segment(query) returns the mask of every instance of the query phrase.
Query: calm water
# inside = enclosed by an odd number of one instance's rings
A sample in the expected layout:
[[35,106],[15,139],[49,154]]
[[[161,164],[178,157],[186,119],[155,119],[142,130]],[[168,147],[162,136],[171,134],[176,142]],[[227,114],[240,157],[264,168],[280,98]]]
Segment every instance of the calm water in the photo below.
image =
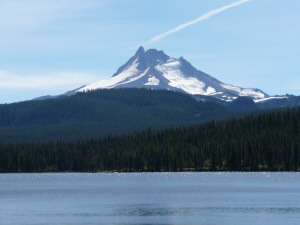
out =
[[0,225],[13,224],[18,225],[41,224],[75,224],[175,224],[226,225],[300,225],[300,173],[141,173],[121,174],[117,173],[105,174],[61,173],[59,174],[0,174]]

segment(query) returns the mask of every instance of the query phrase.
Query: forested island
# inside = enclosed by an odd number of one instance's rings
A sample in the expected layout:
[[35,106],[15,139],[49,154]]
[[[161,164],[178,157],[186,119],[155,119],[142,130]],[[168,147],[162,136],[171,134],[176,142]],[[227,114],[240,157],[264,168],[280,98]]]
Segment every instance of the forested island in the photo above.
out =
[[91,138],[75,142],[60,141],[41,143],[4,144],[0,145],[0,172],[105,172],[109,171],[132,172],[175,171],[299,171],[300,153],[300,107],[273,112],[264,113],[257,115],[250,115],[242,119],[233,119],[225,121],[213,121],[198,125],[160,130],[150,129],[130,135],[95,139]]

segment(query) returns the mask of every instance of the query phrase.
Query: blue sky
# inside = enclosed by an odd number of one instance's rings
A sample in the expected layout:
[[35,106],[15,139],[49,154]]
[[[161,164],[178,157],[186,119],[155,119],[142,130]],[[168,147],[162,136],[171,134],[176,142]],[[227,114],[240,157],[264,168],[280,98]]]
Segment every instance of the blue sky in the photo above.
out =
[[247,87],[259,88],[271,95],[286,93],[300,95],[300,0],[294,0],[285,1],[279,0],[251,0],[173,33],[155,42],[149,43],[151,39],[180,25],[196,19],[209,11],[237,2],[239,0],[151,0],[84,0],[0,0],[0,103],[7,103],[31,99],[38,96],[60,94],[83,85],[109,77],[134,54],[138,46],[148,42],[144,49],[155,48],[161,50],[173,57],[178,57],[182,56],[189,61],[197,68],[226,83]]

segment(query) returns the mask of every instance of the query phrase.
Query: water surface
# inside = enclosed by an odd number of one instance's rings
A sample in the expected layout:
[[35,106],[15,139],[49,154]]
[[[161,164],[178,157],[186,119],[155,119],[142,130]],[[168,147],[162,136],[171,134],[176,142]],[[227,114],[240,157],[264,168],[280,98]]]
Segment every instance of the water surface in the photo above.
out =
[[0,224],[30,225],[34,224],[45,225],[55,224],[59,225],[96,224],[170,224],[174,225],[181,224],[222,225],[295,225],[300,224],[300,173],[226,173],[119,173],[97,174],[80,173],[34,174],[0,174]]

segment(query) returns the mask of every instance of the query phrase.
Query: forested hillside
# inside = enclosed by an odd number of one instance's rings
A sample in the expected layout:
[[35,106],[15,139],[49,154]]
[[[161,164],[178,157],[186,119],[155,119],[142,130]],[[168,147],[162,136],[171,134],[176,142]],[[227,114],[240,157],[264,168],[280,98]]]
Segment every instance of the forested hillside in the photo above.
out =
[[99,90],[85,93],[79,93],[73,96],[53,99],[29,101],[12,104],[6,104],[0,105],[0,143],[43,142],[51,140],[57,140],[74,141],[83,139],[89,137],[103,137],[109,135],[113,135],[124,134],[145,129],[148,127],[159,128],[163,128],[203,122],[213,119],[221,119],[230,118],[232,113],[216,103],[208,102],[198,102],[188,95],[171,91],[140,89],[125,89]]
[[229,171],[293,171],[300,170],[300,108],[294,108],[281,111],[248,116],[242,119],[235,119],[217,122],[213,121],[201,125],[161,130],[148,130],[131,135],[98,139],[90,138],[82,141],[72,142],[61,141],[38,144],[28,144],[0,145],[0,172],[34,172],[57,171],[89,171],[93,172],[102,171]]

